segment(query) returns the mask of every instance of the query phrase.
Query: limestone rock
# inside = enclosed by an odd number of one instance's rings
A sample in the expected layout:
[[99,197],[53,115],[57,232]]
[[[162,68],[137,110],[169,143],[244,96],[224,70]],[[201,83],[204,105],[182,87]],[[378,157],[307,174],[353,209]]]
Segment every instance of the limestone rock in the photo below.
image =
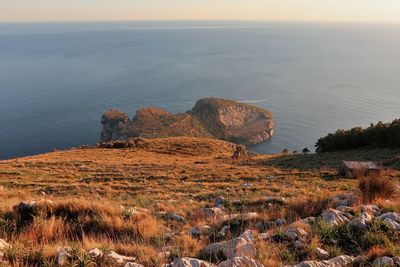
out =
[[363,212],[360,216],[351,220],[347,225],[347,229],[350,230],[365,230],[368,226],[372,219],[372,217],[369,213],[365,212]]
[[248,257],[237,257],[233,259],[229,259],[220,263],[218,266],[219,267],[264,267],[264,265],[260,263],[259,263],[253,259]]
[[399,230],[400,228],[400,216],[398,213],[394,212],[389,212],[384,214],[383,214],[377,217],[378,220],[382,220],[387,223],[390,227],[396,230]]
[[167,214],[166,217],[167,220],[170,220],[178,222],[184,222],[185,220],[186,219],[182,216],[178,214],[173,213],[171,214]]
[[143,267],[145,266],[134,262],[129,262],[125,264],[124,267]]
[[56,262],[58,266],[66,266],[68,263],[69,265],[69,259],[70,261],[72,249],[69,247],[62,247],[57,249],[56,258]]
[[351,256],[343,255],[342,256],[338,256],[329,260],[319,261],[304,261],[294,266],[296,267],[345,267],[350,265],[357,260],[356,259],[356,258]]
[[336,208],[340,206],[349,206],[347,207],[354,205],[354,204],[356,200],[356,196],[352,193],[347,193],[349,194],[341,194],[337,195],[331,199]]
[[250,231],[246,231],[240,236],[231,240],[224,242],[214,243],[207,246],[203,251],[206,256],[217,256],[223,254],[226,258],[231,259],[237,257],[242,257],[246,256],[251,258],[255,256],[257,252],[256,247],[254,243],[254,238]]
[[216,267],[216,265],[200,260],[192,258],[179,258],[174,261],[174,263],[172,263],[172,267]]
[[302,228],[298,226],[293,226],[291,227],[285,231],[285,236],[291,240],[294,241],[297,239],[307,235],[308,233]]
[[348,214],[334,209],[329,209],[322,213],[322,218],[324,222],[330,225],[338,225],[345,222],[348,222],[351,215]]
[[318,258],[324,260],[329,258],[330,256],[330,254],[325,250],[321,248],[317,247],[315,250],[315,254],[316,254]]
[[388,257],[385,256],[385,257],[376,258],[373,262],[372,266],[375,267],[386,267],[395,266],[395,264],[392,258]]
[[117,263],[122,264],[126,262],[130,262],[135,260],[135,258],[133,257],[129,257],[117,254],[115,251],[110,251],[107,255],[108,258],[113,260]]
[[5,252],[10,248],[11,248],[11,245],[4,240],[2,239],[0,239],[0,257],[3,257]]
[[381,212],[378,206],[376,205],[361,205],[361,210],[362,212],[366,212],[374,216],[380,216],[381,214]]
[[97,248],[93,248],[95,249],[91,249],[88,253],[88,256],[92,258],[99,258],[103,256],[103,252],[99,249]]

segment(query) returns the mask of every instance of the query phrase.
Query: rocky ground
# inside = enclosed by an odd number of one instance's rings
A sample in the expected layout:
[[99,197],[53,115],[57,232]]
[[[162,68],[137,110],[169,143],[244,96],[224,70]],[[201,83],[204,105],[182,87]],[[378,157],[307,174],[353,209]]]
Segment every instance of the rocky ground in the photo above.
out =
[[[400,171],[393,167],[400,152],[396,150],[354,151],[324,154],[249,155],[238,159],[230,158],[237,147],[230,143],[208,139],[186,138],[142,139],[50,153],[31,157],[0,161],[0,239],[0,256],[5,266],[219,266],[394,266],[399,265],[400,247],[400,202],[399,197]],[[375,160],[387,164],[381,176],[390,181],[394,194],[377,197],[370,203],[363,203],[363,194],[358,189],[358,181],[345,178],[339,171],[340,160]]]

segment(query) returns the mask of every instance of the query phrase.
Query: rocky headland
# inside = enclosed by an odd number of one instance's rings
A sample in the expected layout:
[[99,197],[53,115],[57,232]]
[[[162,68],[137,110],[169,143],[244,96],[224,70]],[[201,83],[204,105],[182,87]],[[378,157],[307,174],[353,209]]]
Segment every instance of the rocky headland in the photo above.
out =
[[231,100],[215,98],[206,98],[198,100],[191,110],[184,113],[174,114],[159,108],[149,107],[139,109],[132,120],[123,112],[118,110],[112,109],[104,113],[101,120],[103,127],[101,134],[101,141],[104,142],[118,140],[124,140],[137,137],[150,138],[174,137],[178,136],[201,137],[220,139],[238,144],[251,145],[261,143],[272,137],[275,127],[273,115],[270,111],[254,106]]

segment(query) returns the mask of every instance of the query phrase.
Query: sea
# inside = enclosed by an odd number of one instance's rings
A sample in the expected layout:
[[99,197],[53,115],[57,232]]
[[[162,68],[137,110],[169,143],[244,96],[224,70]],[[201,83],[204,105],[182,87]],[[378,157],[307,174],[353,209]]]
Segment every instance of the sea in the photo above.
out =
[[379,121],[389,121],[400,117],[400,24],[394,24],[222,21],[120,21],[116,22],[66,22],[0,23],[0,159],[8,159],[99,142],[101,115],[110,108],[121,109],[132,118],[139,107],[156,106],[175,113],[190,110],[198,99],[210,96],[233,99],[265,108],[274,113],[277,129],[272,139],[248,149],[260,153],[278,153],[285,149],[300,151],[306,147],[313,151],[316,140],[339,128],[364,127]]

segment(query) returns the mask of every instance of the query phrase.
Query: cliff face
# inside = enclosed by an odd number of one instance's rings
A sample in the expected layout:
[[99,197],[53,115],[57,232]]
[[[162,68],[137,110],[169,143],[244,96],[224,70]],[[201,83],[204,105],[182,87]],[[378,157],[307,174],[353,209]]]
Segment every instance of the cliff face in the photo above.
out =
[[102,118],[103,130],[101,136],[101,141],[121,140],[132,137],[138,137],[153,138],[178,136],[209,137],[247,145],[260,143],[268,139],[273,135],[274,127],[274,122],[272,113],[264,109],[230,100],[215,98],[207,98],[197,101],[193,109],[185,113],[174,114],[158,108],[145,108],[138,110],[134,118],[130,121],[123,112],[112,110],[105,113]]

